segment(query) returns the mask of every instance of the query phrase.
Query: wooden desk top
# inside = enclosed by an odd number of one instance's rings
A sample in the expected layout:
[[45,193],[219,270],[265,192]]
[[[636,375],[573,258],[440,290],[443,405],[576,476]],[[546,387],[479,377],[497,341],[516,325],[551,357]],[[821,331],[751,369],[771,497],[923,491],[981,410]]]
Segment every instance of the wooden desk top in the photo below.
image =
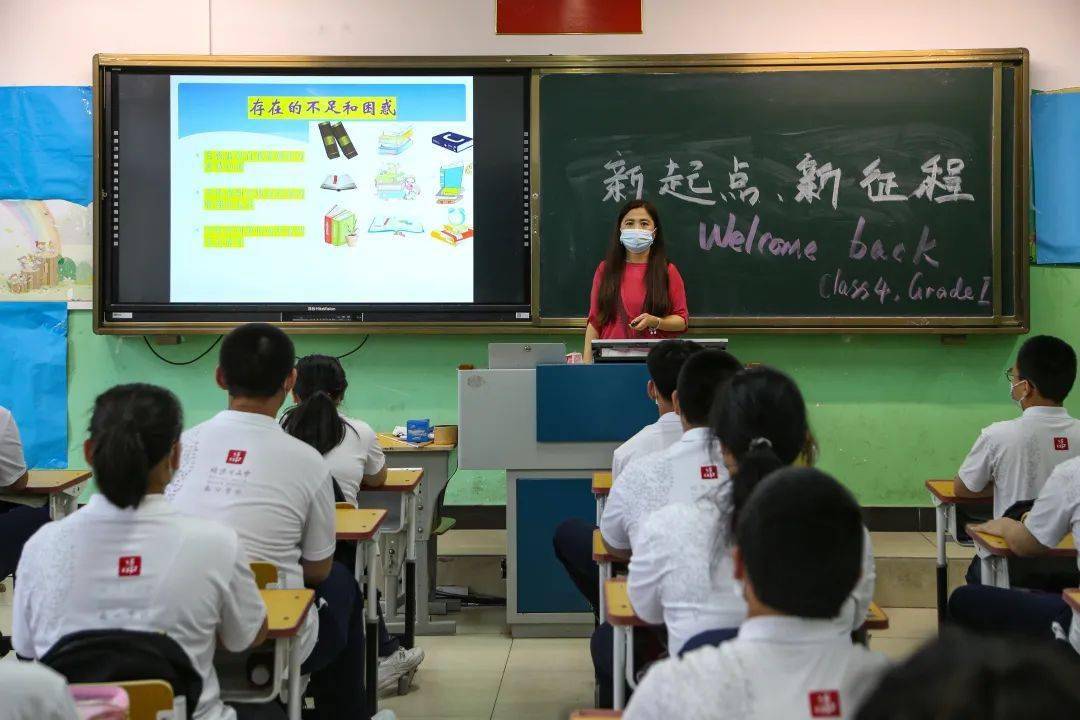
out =
[[18,494],[52,495],[61,492],[73,486],[88,480],[93,473],[89,470],[30,470],[27,487]]
[[1075,588],[1064,590],[1063,597],[1067,604],[1076,612],[1080,612],[1080,589]]
[[388,511],[384,509],[361,509],[336,507],[335,511],[336,535],[336,540],[361,541],[370,540],[376,533],[387,516]]
[[592,557],[595,562],[619,562],[624,560],[623,558],[614,554],[604,541],[600,530],[595,528],[592,538]]
[[611,471],[598,471],[593,473],[592,484],[592,491],[595,496],[605,496],[609,494],[612,486],[612,475]]
[[[1003,537],[973,530],[973,524],[968,524],[965,528],[976,545],[987,551],[993,556],[1006,557],[1016,557],[1008,546]],[[1070,532],[1057,547],[1042,557],[1076,557],[1077,553],[1072,534]]]
[[268,637],[273,638],[280,638],[291,637],[297,634],[303,622],[308,609],[313,605],[314,591],[310,589],[262,589],[260,593],[267,609]]
[[625,578],[616,578],[605,582],[604,590],[605,594],[607,621],[614,626],[648,626],[646,622],[637,617],[629,599],[627,585]]
[[864,625],[867,629],[876,630],[884,630],[889,628],[889,619],[885,612],[878,606],[876,602],[871,602]]
[[381,448],[384,452],[408,452],[412,451],[427,452],[449,452],[455,448],[456,444],[438,444],[431,442],[419,445],[410,443],[399,439],[390,433],[377,433],[377,437]]
[[994,501],[991,495],[983,498],[967,498],[957,496],[954,491],[954,482],[951,478],[947,480],[928,480],[924,483],[928,491],[944,504],[990,504]]
[[387,476],[383,485],[376,487],[372,487],[361,485],[360,492],[391,492],[408,493],[413,491],[420,482],[423,476],[423,470],[419,468],[387,468]]

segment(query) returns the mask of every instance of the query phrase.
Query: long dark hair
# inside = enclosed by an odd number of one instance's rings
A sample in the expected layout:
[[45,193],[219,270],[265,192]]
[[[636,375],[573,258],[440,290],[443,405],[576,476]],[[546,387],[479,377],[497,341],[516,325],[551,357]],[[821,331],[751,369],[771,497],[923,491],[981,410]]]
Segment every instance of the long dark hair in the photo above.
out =
[[810,433],[804,399],[796,383],[788,375],[769,367],[760,366],[742,371],[733,377],[728,384],[720,388],[711,412],[710,425],[713,433],[725,450],[735,457],[738,467],[731,479],[731,528],[735,527],[740,512],[755,488],[766,476],[780,468],[792,464],[802,455],[809,465],[815,460],[816,446]]
[[285,412],[281,421],[286,432],[310,445],[324,455],[341,443],[345,436],[347,425],[338,413],[337,406],[342,400],[348,385],[344,371],[338,359],[332,356],[313,354],[301,358],[297,364],[297,378],[294,391],[300,403]]
[[604,263],[604,268],[598,292],[598,321],[602,327],[616,320],[621,299],[620,294],[622,276],[626,265],[627,251],[620,241],[621,225],[624,218],[632,209],[643,208],[650,215],[655,227],[654,239],[650,251],[645,278],[645,299],[642,311],[662,318],[670,313],[671,307],[668,284],[668,262],[660,217],[656,208],[646,200],[632,200],[621,207],[614,225]]
[[89,427],[89,437],[93,444],[91,462],[97,487],[112,504],[120,508],[137,508],[147,493],[150,470],[171,452],[182,431],[183,419],[180,403],[173,393],[161,387],[141,383],[115,386],[96,398]]

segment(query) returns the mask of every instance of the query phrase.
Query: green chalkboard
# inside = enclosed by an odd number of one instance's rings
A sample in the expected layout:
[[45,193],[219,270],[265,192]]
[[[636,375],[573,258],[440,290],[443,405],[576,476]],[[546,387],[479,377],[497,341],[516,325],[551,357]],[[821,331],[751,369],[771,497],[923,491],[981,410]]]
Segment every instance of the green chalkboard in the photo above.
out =
[[1018,124],[1016,67],[987,63],[975,65],[837,68],[651,69],[628,72],[548,72],[539,74],[539,317],[555,322],[584,317],[594,270],[603,257],[620,204],[640,194],[658,206],[669,256],[684,277],[691,315],[704,324],[727,326],[981,327],[990,329],[1024,325],[1021,273],[1028,267],[1014,256],[1022,245],[1014,220],[1025,177],[1015,177]]

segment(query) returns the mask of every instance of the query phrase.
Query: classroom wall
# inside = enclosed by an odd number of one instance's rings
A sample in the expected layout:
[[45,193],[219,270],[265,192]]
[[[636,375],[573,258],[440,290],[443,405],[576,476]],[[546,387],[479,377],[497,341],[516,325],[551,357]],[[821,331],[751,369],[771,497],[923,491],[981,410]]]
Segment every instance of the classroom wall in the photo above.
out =
[[[645,34],[638,36],[495,37],[492,0],[413,0],[409,3],[368,0],[215,0],[203,3],[117,0],[19,2],[0,0],[0,84],[88,84],[92,52],[335,54],[543,54],[789,52],[823,50],[916,49],[1025,46],[1031,50],[1033,88],[1048,89],[1080,85],[1080,3],[1073,0],[917,0],[889,5],[840,0],[811,3],[777,0],[742,3],[711,0],[644,0]],[[822,450],[822,466],[840,476],[867,505],[925,505],[922,479],[952,474],[982,425],[1015,415],[1003,375],[1021,339],[1006,337],[972,337],[962,346],[943,346],[935,336],[732,336],[732,350],[743,360],[772,363],[792,373],[804,388]],[[420,415],[443,423],[456,420],[455,368],[461,362],[484,364],[488,337],[374,336],[360,352],[345,360],[353,385],[346,409],[383,428]],[[71,313],[69,406],[72,465],[81,465],[81,438],[93,396],[114,383],[138,380],[164,383],[183,397],[189,423],[203,420],[224,405],[224,395],[212,385],[212,355],[191,366],[171,368],[152,356],[141,338],[93,337],[88,312]],[[1033,330],[1060,335],[1080,348],[1080,329],[1075,320],[1080,302],[1080,274],[1070,268],[1032,268]],[[501,503],[506,497],[500,472],[460,472],[451,485],[449,503]],[[358,337],[298,337],[299,351],[343,352],[356,344]],[[158,348],[164,356],[192,358],[212,340],[196,336],[178,347]],[[1080,414],[1080,391],[1071,409]]]

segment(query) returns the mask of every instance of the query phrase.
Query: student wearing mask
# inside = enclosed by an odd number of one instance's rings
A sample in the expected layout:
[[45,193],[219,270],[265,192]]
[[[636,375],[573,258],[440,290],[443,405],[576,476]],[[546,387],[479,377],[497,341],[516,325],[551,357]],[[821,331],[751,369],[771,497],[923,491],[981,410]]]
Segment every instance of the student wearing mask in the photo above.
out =
[[[309,444],[322,454],[343,501],[357,508],[360,487],[377,488],[385,482],[387,471],[384,454],[373,429],[365,422],[347,417],[338,412],[349,384],[338,358],[324,355],[309,355],[300,359],[296,366],[297,378],[291,395],[295,405],[284,413],[280,422],[287,433]],[[420,648],[405,649],[387,632],[380,608],[379,621],[380,632],[378,681],[380,691],[397,686],[399,678],[414,672],[424,659],[424,651]],[[367,492],[363,494],[363,507],[370,509],[385,508],[390,514],[386,522],[392,525],[398,522],[401,497],[399,493]],[[347,543],[347,567],[352,567],[355,560],[355,543]]]
[[583,353],[585,362],[592,362],[592,341],[596,339],[622,339],[647,337],[672,337],[685,331],[689,323],[685,289],[682,278],[674,264],[668,261],[665,242],[658,212],[650,202],[633,199],[619,210],[605,258],[597,268],[593,279]]
[[[1015,502],[1034,500],[1054,468],[1062,462],[1080,455],[1080,422],[1070,416],[1063,404],[1075,381],[1077,362],[1075,353],[1069,345],[1058,338],[1044,335],[1030,338],[1020,348],[1015,363],[1006,373],[1010,398],[1022,411],[1021,417],[992,424],[983,430],[957,474],[954,483],[956,495],[963,497],[993,496],[993,518],[1000,518]],[[979,557],[975,557],[969,569],[967,579],[969,583],[980,583]]]
[[[770,475],[751,495],[738,519],[733,556],[735,578],[742,586],[749,613],[736,638],[717,647],[707,647],[655,664],[641,682],[624,715],[625,720],[658,720],[675,717],[709,720],[754,718],[771,719],[854,717],[855,710],[887,667],[886,658],[850,641],[849,631],[833,621],[854,588],[861,571],[865,533],[859,507],[849,492],[833,479],[818,470],[787,468]],[[791,562],[792,547],[797,547],[816,562]]]
[[201,720],[232,720],[238,713],[221,702],[213,660],[216,643],[236,653],[262,644],[267,634],[266,613],[243,547],[235,531],[217,523],[180,514],[162,495],[180,462],[182,417],[179,402],[169,391],[151,385],[135,384],[114,387],[96,399],[84,451],[100,492],[84,508],[60,521],[45,525],[27,544],[20,562],[13,609],[13,644],[18,655],[30,659],[42,658],[61,638],[80,631],[113,629],[161,632],[175,640],[186,652],[204,682],[194,715]]
[[[682,437],[684,429],[672,399],[681,367],[690,356],[702,350],[701,346],[691,341],[670,339],[658,343],[647,353],[646,364],[650,378],[646,388],[649,397],[656,403],[659,415],[658,420],[644,428],[615,449],[612,462],[612,477],[617,479],[626,465],[632,460],[668,448]],[[596,527],[594,522],[580,518],[570,518],[557,526],[553,541],[554,551],[574,583],[595,609],[598,605],[598,567],[592,559],[592,535]]]
[[[714,508],[702,501],[678,517],[667,518],[671,523],[699,523],[709,538],[708,554],[694,553],[697,563],[688,572],[700,572],[722,566],[744,508],[764,479],[775,471],[799,461],[811,466],[816,458],[816,448],[809,425],[805,402],[797,384],[786,374],[769,367],[758,367],[739,372],[724,389],[714,405],[711,417],[711,432],[722,449],[725,465],[731,475],[730,494],[714,497]],[[870,536],[864,527],[861,572],[852,592],[833,620],[839,629],[850,633],[863,626],[874,592],[876,574]],[[721,624],[688,640],[683,649],[684,654],[704,645],[716,645],[735,636],[738,626]],[[673,537],[660,540],[664,553],[659,562],[674,551]],[[804,552],[793,549],[788,561],[791,565],[801,563]],[[665,583],[678,582],[675,578],[662,577]],[[651,533],[657,537],[658,526]]]
[[[228,409],[183,433],[181,465],[167,495],[175,508],[187,514],[215,519],[235,529],[251,560],[270,562],[278,567],[280,585],[286,588],[310,587],[316,591],[316,603],[307,615],[299,635],[303,673],[312,675],[308,693],[314,697],[319,718],[368,718],[364,692],[364,634],[363,599],[350,569],[333,562],[335,539],[333,483],[324,459],[313,447],[285,433],[275,418],[296,380],[294,345],[285,333],[269,324],[253,323],[233,329],[222,342],[216,377],[219,387],[228,391]],[[393,717],[389,710],[375,717]]]

